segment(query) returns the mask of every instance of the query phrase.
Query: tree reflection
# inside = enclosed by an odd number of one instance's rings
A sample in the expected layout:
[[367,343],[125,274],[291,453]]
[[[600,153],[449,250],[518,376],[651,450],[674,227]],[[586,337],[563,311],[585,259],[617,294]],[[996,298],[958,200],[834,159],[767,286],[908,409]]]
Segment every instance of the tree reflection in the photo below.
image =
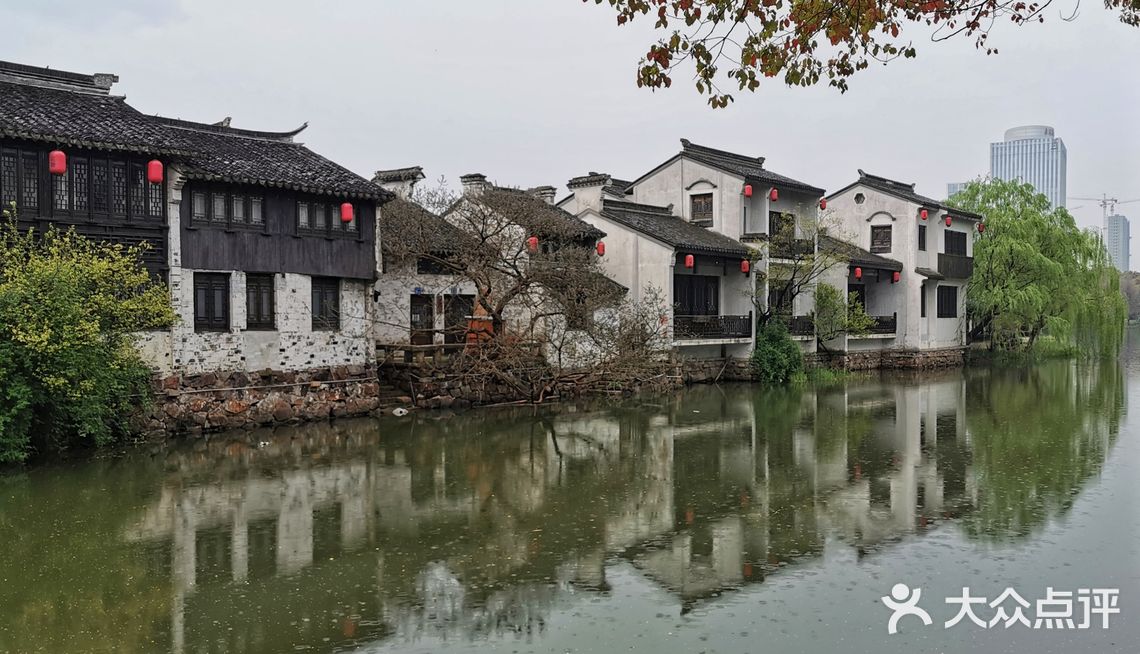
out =
[[[369,643],[542,638],[552,614],[611,591],[614,565],[623,565],[672,594],[684,612],[729,590],[757,584],[839,546],[869,556],[941,523],[982,541],[1024,539],[1068,510],[1085,483],[1099,471],[1115,440],[1123,407],[1123,377],[1118,365],[1082,366],[1059,364],[1029,369],[867,379],[829,390],[697,386],[671,397],[618,406],[423,414],[404,420],[346,422],[212,438],[150,456],[39,471],[43,480],[8,479],[0,519],[7,532],[21,534],[0,564],[0,650],[101,650],[150,651],[344,649]],[[18,564],[40,559],[57,573]],[[56,507],[59,519],[43,520],[43,507]]]
[[976,505],[964,523],[966,531],[974,537],[990,540],[1024,537],[1070,509],[1084,483],[1099,472],[1117,437],[1124,400],[1123,372],[1117,361],[1088,366],[1058,361],[1047,365],[1013,370],[997,370],[973,378],[968,386],[968,424],[972,438],[971,449],[979,484]]

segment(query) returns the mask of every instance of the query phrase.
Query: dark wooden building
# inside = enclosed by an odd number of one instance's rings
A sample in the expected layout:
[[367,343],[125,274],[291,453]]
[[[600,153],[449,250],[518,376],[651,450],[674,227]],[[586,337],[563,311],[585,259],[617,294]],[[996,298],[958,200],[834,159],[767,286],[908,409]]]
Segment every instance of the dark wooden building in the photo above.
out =
[[[144,335],[141,348],[157,368],[190,373],[212,370],[298,369],[372,363],[372,288],[378,274],[377,207],[392,194],[294,141],[302,128],[284,133],[231,128],[228,118],[215,125],[144,115],[110,92],[116,75],[88,75],[0,62],[0,200],[6,209],[14,204],[21,227],[65,226],[89,237],[119,243],[150,243],[144,263],[170,286],[172,302],[181,319],[169,333]],[[50,171],[51,152],[62,152],[66,161],[63,171]],[[161,164],[161,175],[153,176],[154,162]]]

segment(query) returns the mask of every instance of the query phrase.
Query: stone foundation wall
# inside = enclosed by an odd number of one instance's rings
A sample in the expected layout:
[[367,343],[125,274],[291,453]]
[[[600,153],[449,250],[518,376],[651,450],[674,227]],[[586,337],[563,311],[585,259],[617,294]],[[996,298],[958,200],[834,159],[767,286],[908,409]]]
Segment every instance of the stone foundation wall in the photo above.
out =
[[[528,401],[535,398],[525,397],[512,387],[487,377],[477,378],[427,364],[389,362],[379,368],[379,377],[383,385],[390,385],[408,394],[400,398],[423,408],[464,408],[472,406]],[[578,397],[611,392],[604,388],[586,388],[570,383],[555,386],[544,398],[557,397],[562,400]],[[638,388],[626,387],[614,390],[623,394],[630,394],[647,387],[672,387],[681,385],[681,377],[663,377]]]
[[336,366],[296,372],[271,371],[251,372],[213,372],[191,375],[171,375],[154,380],[154,400],[152,407],[133,419],[135,432],[144,435],[160,433],[175,434],[255,427],[372,414],[381,408],[381,385],[372,366]]
[[679,361],[676,366],[675,374],[686,384],[742,381],[752,381],[753,377],[749,359],[731,358],[724,359],[687,359]]
[[805,364],[809,367],[828,367],[846,370],[897,369],[917,370],[950,367],[959,367],[965,365],[965,348],[957,347],[933,350],[894,349],[828,353],[820,352],[810,355],[805,355]]

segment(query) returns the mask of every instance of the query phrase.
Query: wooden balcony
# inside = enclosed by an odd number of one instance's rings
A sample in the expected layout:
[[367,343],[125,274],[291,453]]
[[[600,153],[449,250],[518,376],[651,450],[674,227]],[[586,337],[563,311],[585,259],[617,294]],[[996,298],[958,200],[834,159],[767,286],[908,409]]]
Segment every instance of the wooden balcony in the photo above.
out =
[[674,316],[674,339],[679,340],[713,339],[724,338],[752,338],[752,315],[708,315],[692,316],[680,315]]
[[769,257],[775,259],[792,259],[807,256],[814,253],[814,241],[806,239],[778,239],[775,241],[770,241]]
[[973,258],[967,256],[939,253],[938,256],[938,272],[947,278],[962,279],[966,279],[972,276],[973,268]]

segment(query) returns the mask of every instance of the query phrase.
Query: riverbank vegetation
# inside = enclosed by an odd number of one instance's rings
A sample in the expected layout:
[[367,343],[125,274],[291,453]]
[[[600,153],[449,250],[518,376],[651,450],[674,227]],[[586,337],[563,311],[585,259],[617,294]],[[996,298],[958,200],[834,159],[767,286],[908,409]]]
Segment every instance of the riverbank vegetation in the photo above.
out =
[[93,242],[70,231],[19,231],[12,212],[5,211],[0,233],[0,462],[22,462],[35,452],[59,450],[74,446],[106,445],[125,433],[125,420],[135,402],[147,395],[150,373],[133,347],[135,332],[168,327],[174,319],[166,287],[149,276],[141,264],[141,249]]
[[1127,310],[1117,271],[1113,267],[1098,233],[1078,228],[1072,215],[1063,207],[1052,208],[1047,198],[1028,185],[1017,181],[989,179],[974,182],[950,200],[951,205],[986,216],[985,231],[974,243],[974,270],[967,294],[967,315],[971,322],[969,340],[988,339],[992,351],[1030,353],[1043,351],[1072,352],[1087,356],[1104,356],[1116,353],[1121,345]]

